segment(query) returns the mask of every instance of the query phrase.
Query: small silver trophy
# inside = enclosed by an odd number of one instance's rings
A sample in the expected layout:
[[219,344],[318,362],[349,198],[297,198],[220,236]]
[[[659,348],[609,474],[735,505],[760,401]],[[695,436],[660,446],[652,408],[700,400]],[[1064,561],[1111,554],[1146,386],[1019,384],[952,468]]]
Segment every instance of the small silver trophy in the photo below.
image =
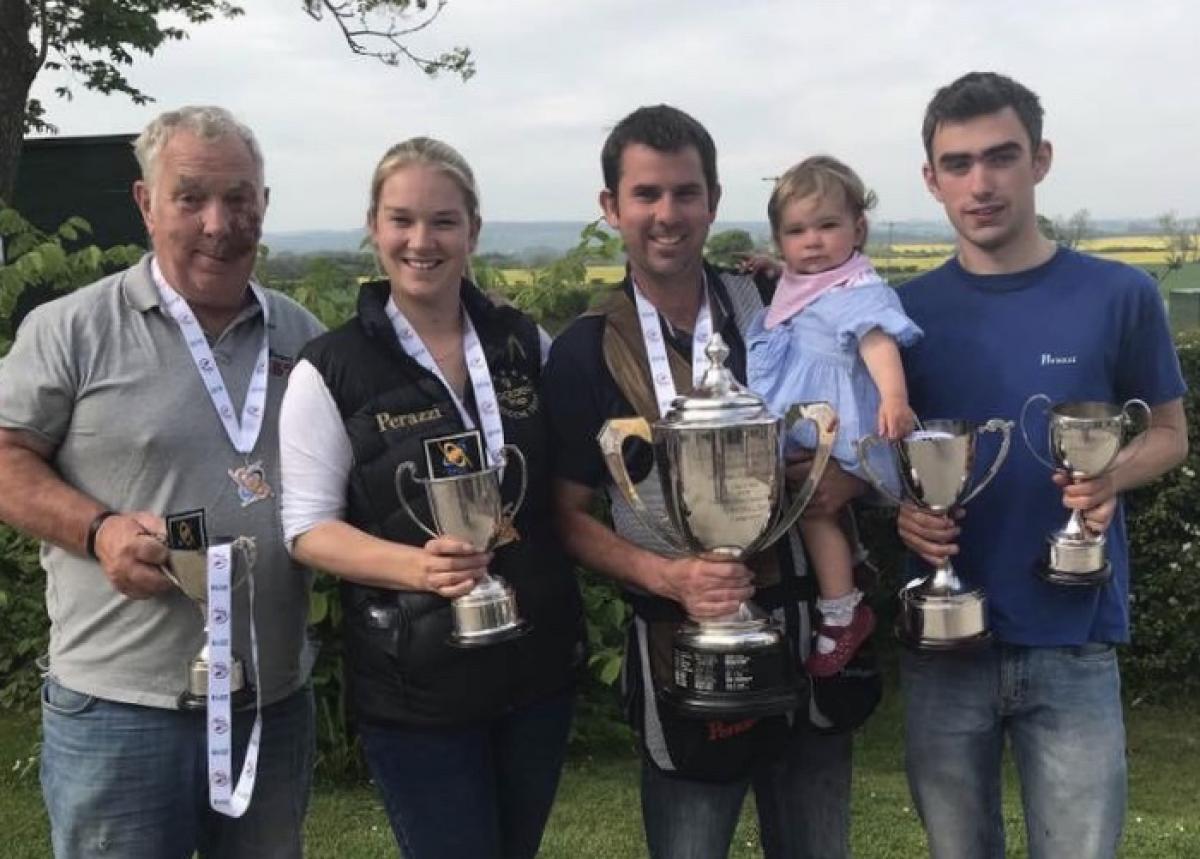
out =
[[[962,420],[925,420],[920,429],[900,440],[889,443],[897,459],[902,494],[916,505],[934,514],[945,514],[969,502],[995,477],[1009,450],[1012,422],[994,418],[981,425]],[[987,642],[990,637],[986,622],[986,602],[983,592],[965,587],[947,557],[935,569],[932,576],[910,580],[899,592],[900,612],[897,622],[897,635],[904,644],[920,650],[940,651],[967,648]],[[988,432],[1001,432],[1001,441],[995,459],[983,477],[971,487],[978,436]],[[897,503],[902,503],[870,465],[870,447],[888,442],[873,433],[857,441],[859,459],[874,486]]]
[[[1141,409],[1149,420],[1151,408],[1141,399],[1131,399],[1121,406],[1104,402],[1088,401],[1066,402],[1053,405],[1045,394],[1035,394],[1027,400],[1022,410],[1020,424],[1025,443],[1034,457],[1052,470],[1063,470],[1074,480],[1096,478],[1109,470],[1121,449],[1125,432],[1132,424],[1132,409]],[[1065,527],[1049,535],[1047,557],[1038,570],[1044,579],[1055,584],[1070,586],[1093,586],[1102,584],[1111,578],[1112,572],[1107,557],[1105,534],[1091,533],[1079,510],[1073,510]],[[1044,402],[1047,406],[1049,459],[1041,455],[1031,441],[1026,428],[1026,414],[1034,402]]]
[[[184,690],[178,698],[178,707],[182,710],[204,711],[207,707],[209,669],[208,587],[207,554],[206,549],[170,549],[168,564],[160,568],[166,577],[198,607],[204,626],[205,643],[188,665]],[[247,683],[242,659],[234,654],[229,665],[231,705],[235,710],[254,702],[254,688]],[[256,551],[252,538],[242,537],[233,542],[234,547],[240,550],[245,560],[244,575],[231,577],[231,589],[239,586],[249,576],[256,560]]]
[[[449,536],[465,541],[481,551],[488,551],[514,536],[513,521],[523,502],[526,490],[527,470],[523,455],[515,445],[507,444],[502,447],[504,462],[474,472],[424,479],[417,476],[417,465],[412,462],[401,463],[396,472],[395,481],[401,505],[415,524],[432,537]],[[464,647],[489,645],[524,635],[529,626],[519,615],[515,592],[501,577],[485,574],[470,592],[452,601],[454,629],[451,635],[451,643]],[[409,504],[403,489],[403,482],[406,476],[424,489],[435,526],[427,526]],[[501,474],[511,458],[519,464],[521,477],[517,500],[511,505],[504,505],[501,496]]]
[[[675,398],[668,413],[651,426],[643,417],[608,420],[597,437],[614,484],[645,527],[657,533],[681,554],[716,560],[744,560],[774,543],[791,528],[812,496],[829,459],[838,420],[828,403],[795,404],[787,411],[788,428],[804,418],[818,425],[818,445],[808,477],[784,513],[783,419],[769,412],[762,398],[740,386],[723,363],[730,352],[719,334],[713,333],[704,351],[710,363],[698,387],[689,395]],[[712,718],[767,715],[796,709],[802,699],[786,637],[780,625],[752,604],[743,604],[733,615],[717,620],[692,620],[680,626],[673,641],[673,684],[661,693],[685,715]],[[622,453],[624,442],[633,436],[652,443],[667,516],[653,516],[631,480]]]

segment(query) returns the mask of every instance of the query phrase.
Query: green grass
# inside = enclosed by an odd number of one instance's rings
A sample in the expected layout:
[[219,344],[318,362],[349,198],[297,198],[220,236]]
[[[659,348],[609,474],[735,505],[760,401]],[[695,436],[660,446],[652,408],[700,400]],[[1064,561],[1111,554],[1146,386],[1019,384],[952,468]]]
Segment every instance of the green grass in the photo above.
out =
[[[1200,732],[1193,702],[1169,709],[1137,705],[1128,711],[1131,802],[1122,854],[1127,859],[1177,859],[1200,856]],[[637,761],[629,756],[576,758],[568,765],[540,855],[549,859],[631,859],[645,855],[637,791]],[[853,854],[861,859],[914,859],[925,855],[923,836],[908,794],[901,761],[901,715],[897,694],[891,694],[857,741],[853,806]],[[393,855],[394,844],[378,801],[369,786],[341,787],[322,785],[315,790],[307,825],[308,856],[344,859]],[[0,714],[0,829],[4,834],[0,853],[8,859],[32,859],[49,855],[46,824],[35,773],[20,777],[17,771],[28,757],[36,736],[31,718]],[[1005,803],[1010,857],[1024,856],[1024,840],[1014,773],[1006,770]],[[750,809],[746,808],[730,856],[742,859],[759,855],[757,829]]]

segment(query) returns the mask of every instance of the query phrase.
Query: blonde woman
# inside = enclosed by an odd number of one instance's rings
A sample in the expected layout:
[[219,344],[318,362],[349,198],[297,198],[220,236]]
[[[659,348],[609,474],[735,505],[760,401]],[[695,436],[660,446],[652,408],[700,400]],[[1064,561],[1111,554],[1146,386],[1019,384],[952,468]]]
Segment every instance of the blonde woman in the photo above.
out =
[[[452,147],[430,138],[413,138],[388,150],[373,177],[366,225],[387,279],[363,285],[355,318],[309,345],[292,374],[281,417],[284,532],[295,557],[340,577],[349,705],[400,849],[409,859],[534,857],[558,782],[570,722],[573,681],[582,658],[582,612],[572,569],[549,523],[546,419],[537,392],[543,355],[537,324],[513,308],[494,305],[466,276],[480,230],[479,197],[470,167]],[[451,538],[428,539],[403,509],[394,484],[396,467],[411,460],[426,478],[447,438],[471,459],[495,460],[499,444],[517,444],[528,463],[528,492],[516,521],[519,538],[490,552]],[[450,645],[452,599],[468,593],[488,569],[511,584],[531,631],[522,638],[464,650]],[[406,500],[429,520],[423,492],[410,485]],[[516,474],[505,476],[505,500],[513,500]]]

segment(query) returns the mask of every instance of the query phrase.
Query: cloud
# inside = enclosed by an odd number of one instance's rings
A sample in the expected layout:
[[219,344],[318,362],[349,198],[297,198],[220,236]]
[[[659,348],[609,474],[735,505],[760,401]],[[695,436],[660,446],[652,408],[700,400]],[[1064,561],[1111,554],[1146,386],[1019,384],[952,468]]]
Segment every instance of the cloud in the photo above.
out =
[[[332,22],[311,22],[292,0],[254,0],[243,18],[195,27],[190,38],[135,64],[131,77],[167,107],[196,101],[226,104],[255,128],[266,152],[272,192],[271,230],[354,226],[361,222],[370,172],[387,145],[417,133],[442,137],[464,152],[479,174],[486,218],[587,220],[596,214],[600,144],[611,125],[637,105],[666,101],[692,112],[710,128],[719,146],[724,192],[721,217],[728,220],[762,219],[768,187],[763,181],[813,151],[831,152],[854,166],[880,195],[879,219],[941,216],[921,185],[919,126],[925,103],[936,88],[968,70],[992,68],[1012,74],[1039,92],[1047,111],[1046,133],[1056,146],[1056,164],[1040,192],[1040,208],[1050,215],[1087,207],[1095,217],[1148,216],[1171,208],[1190,215],[1200,210],[1200,116],[1194,106],[1194,36],[1200,24],[1200,6],[1181,0],[1139,3],[1046,0],[1037,4],[950,3],[937,0],[826,2],[803,0],[563,2],[559,0],[452,0],[440,20],[412,42],[427,53],[462,43],[472,46],[480,72],[467,84],[450,77],[430,81],[411,67],[390,68],[350,55]],[[36,85],[65,134],[137,131],[156,110],[81,92],[70,104],[47,99],[57,79],[45,74]]]

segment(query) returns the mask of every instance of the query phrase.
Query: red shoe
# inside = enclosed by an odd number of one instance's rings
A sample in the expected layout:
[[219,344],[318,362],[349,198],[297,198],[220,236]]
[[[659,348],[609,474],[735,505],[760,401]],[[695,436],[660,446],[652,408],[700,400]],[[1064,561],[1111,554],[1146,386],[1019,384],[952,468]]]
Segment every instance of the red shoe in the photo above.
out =
[[850,624],[846,626],[831,626],[823,623],[818,630],[818,635],[823,635],[835,641],[835,648],[829,653],[818,653],[814,640],[813,650],[805,663],[805,669],[810,676],[823,678],[835,675],[842,670],[865,641],[869,638],[875,627],[876,621],[873,611],[865,602],[860,602],[856,607]]

